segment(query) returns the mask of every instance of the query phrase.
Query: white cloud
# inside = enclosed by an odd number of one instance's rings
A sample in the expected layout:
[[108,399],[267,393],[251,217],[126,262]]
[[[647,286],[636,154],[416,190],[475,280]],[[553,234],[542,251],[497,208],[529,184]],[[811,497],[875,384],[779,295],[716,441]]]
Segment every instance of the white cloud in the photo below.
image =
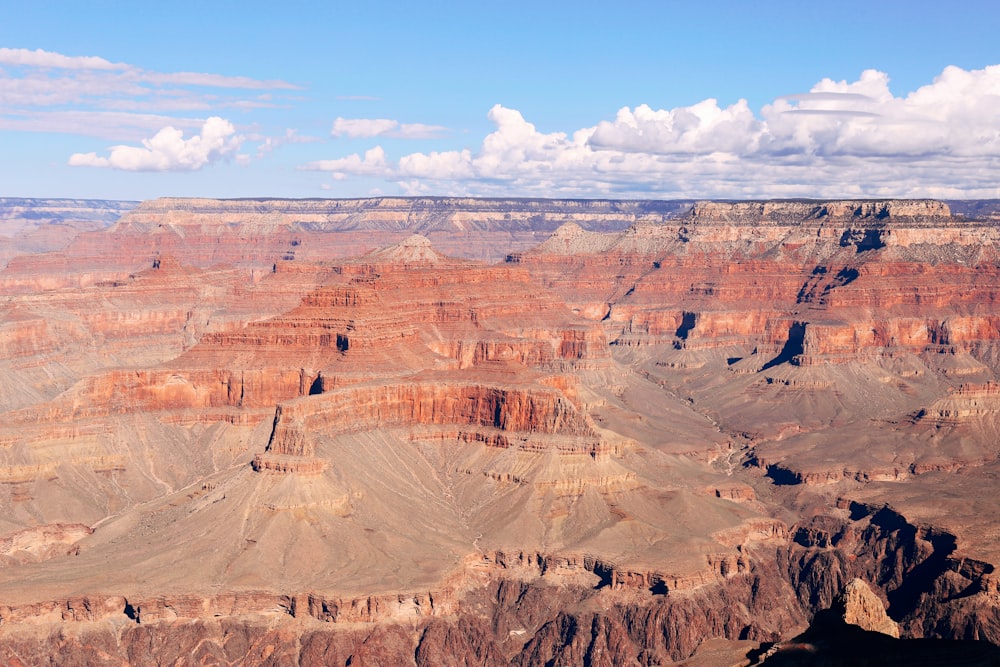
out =
[[[259,80],[248,77],[194,72],[156,72],[125,63],[114,63],[98,56],[72,56],[41,50],[0,48],[0,82],[0,126],[10,129],[70,133],[104,137],[120,141],[135,141],[133,128],[142,127],[148,137],[149,118],[169,112],[206,112],[223,108],[245,109],[277,105],[272,96],[257,94],[253,100],[241,95],[242,91],[276,91],[296,89],[293,84],[277,80]],[[118,113],[120,131],[116,135],[112,123],[100,123],[96,131],[77,121],[85,114],[106,114],[105,121],[113,113]],[[157,126],[189,126],[188,119],[178,118],[172,122],[168,118],[167,122],[159,122]],[[202,118],[211,114],[199,113]]]
[[633,110],[626,108],[620,109],[614,122],[600,122],[590,137],[590,145],[597,148],[670,154],[702,154],[721,152],[742,155],[757,151],[763,127],[756,118],[744,99],[722,110],[715,99],[708,99],[696,105],[669,110],[654,110],[643,104]]
[[114,111],[69,110],[65,111],[35,111],[29,113],[4,116],[0,115],[0,130],[15,131],[50,132],[62,132],[96,137],[112,141],[120,140],[139,141],[167,125],[192,129],[201,128],[205,119],[169,116],[160,114],[149,114]]
[[448,131],[448,127],[416,123],[401,123],[397,130],[387,133],[388,137],[407,139],[424,139],[437,138]]
[[276,137],[268,136],[249,136],[247,139],[260,142],[257,148],[256,158],[260,159],[280,147],[289,144],[296,144],[315,143],[320,141],[320,138],[311,136],[299,135],[295,129],[287,128],[284,135]]
[[376,146],[366,152],[363,157],[356,154],[337,159],[312,162],[305,165],[302,169],[332,172],[333,177],[340,181],[348,175],[381,176],[391,175],[384,151],[381,146]]
[[241,89],[285,89],[294,90],[299,88],[293,84],[278,80],[259,80],[242,76],[230,76],[207,73],[186,72],[170,73],[142,72],[140,79],[159,85],[169,85],[230,88]]
[[390,119],[349,119],[338,117],[334,122],[330,133],[336,137],[359,138],[370,138],[378,136],[407,139],[423,139],[439,137],[442,133],[447,131],[446,127],[414,123],[408,124]]
[[[71,56],[39,49],[35,50],[0,48],[0,64],[16,67],[71,70],[94,70],[98,72],[119,72],[118,76],[127,80],[146,82],[158,85],[231,88],[242,89],[297,89],[295,85],[279,80],[259,80],[242,76],[230,76],[208,73],[187,72],[165,73],[145,70],[125,63],[113,63],[103,58],[95,56]],[[55,81],[64,82],[72,77],[63,76]],[[11,77],[22,80],[28,77]],[[53,80],[37,78],[36,81]],[[125,78],[119,73],[126,72]]]
[[388,119],[346,119],[339,116],[333,123],[331,134],[336,137],[363,138],[376,137],[399,126],[397,121]]
[[[541,133],[517,111],[496,104],[488,114],[496,127],[475,150],[417,152],[390,161],[380,149],[378,162],[357,155],[314,163],[309,167],[336,172],[337,177],[382,175],[405,192],[488,195],[687,197],[929,196],[944,197],[998,197],[1000,188],[1000,65],[969,71],[950,66],[928,84],[905,96],[893,96],[887,74],[868,69],[854,82],[823,79],[806,93],[781,96],[755,114],[744,101],[722,108],[714,98],[689,106],[657,111],[646,105],[621,109],[613,119],[569,133]],[[345,137],[386,136],[398,128],[393,120],[337,120]]]
[[453,151],[440,153],[434,152],[428,155],[417,153],[405,156],[399,160],[398,169],[399,176],[405,178],[409,176],[440,181],[451,180],[464,180],[476,177],[476,170],[471,153],[467,149],[459,152]]
[[33,50],[23,49],[0,48],[0,64],[35,67],[70,69],[116,70],[129,69],[128,65],[121,63],[112,63],[102,58],[93,56],[69,56],[40,49]]
[[109,157],[101,157],[95,153],[75,154],[70,157],[68,165],[75,166],[107,167],[128,171],[194,171],[218,160],[235,155],[244,138],[235,134],[235,129],[229,121],[218,117],[210,117],[204,123],[200,133],[184,140],[182,130],[169,126],[162,129],[153,137],[143,141],[143,147],[122,145],[111,147]]
[[40,70],[33,70],[27,74],[15,76],[0,70],[0,112],[18,108],[49,107],[62,105],[99,106],[106,108],[110,102],[143,99],[150,105],[148,97],[153,91],[138,84],[130,74],[123,72],[97,72],[89,70],[69,73],[62,71],[56,74]]
[[[981,70],[968,71],[949,66],[935,80],[904,97],[894,97],[889,90],[887,74],[871,70],[865,71],[856,83],[824,81],[813,87],[812,96],[800,96],[795,107],[786,99],[780,99],[762,110],[770,135],[769,149],[778,152],[794,151],[813,155],[867,158],[939,159],[1000,157],[1000,66],[991,66]],[[829,97],[838,94],[844,98]]]

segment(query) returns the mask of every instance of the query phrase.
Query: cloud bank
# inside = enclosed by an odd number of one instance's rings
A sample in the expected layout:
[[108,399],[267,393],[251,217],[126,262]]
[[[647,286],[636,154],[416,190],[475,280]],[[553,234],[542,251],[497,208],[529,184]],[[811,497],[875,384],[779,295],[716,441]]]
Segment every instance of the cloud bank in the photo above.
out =
[[169,126],[163,128],[152,138],[144,140],[142,147],[122,145],[110,147],[108,157],[102,157],[94,153],[78,153],[71,156],[68,162],[69,166],[80,166],[110,168],[128,171],[196,171],[207,165],[232,156],[238,151],[243,140],[241,136],[236,135],[234,126],[228,121],[219,117],[210,117],[204,123],[199,133],[185,140],[182,130]]
[[[126,63],[114,63],[98,56],[72,56],[44,50],[0,48],[0,129],[73,133],[123,141],[136,141],[164,127],[162,119],[166,114],[202,112],[224,108],[246,109],[275,105],[270,93],[247,99],[248,91],[290,91],[298,88],[284,81],[196,72],[157,72]],[[206,113],[199,119],[178,118],[171,124],[176,127],[197,127],[203,122]],[[117,125],[105,122],[115,114],[123,121]],[[90,115],[95,122],[79,122],[86,115]]]
[[[496,129],[483,139],[479,148],[403,155],[393,162],[379,146],[366,153],[310,163],[304,168],[328,171],[337,179],[379,176],[412,194],[436,193],[482,195],[704,197],[881,196],[1000,197],[996,175],[1000,154],[1000,65],[969,71],[949,66],[929,84],[903,97],[893,96],[886,73],[868,69],[854,82],[824,79],[805,93],[781,96],[755,114],[744,99],[723,108],[712,98],[690,106],[657,110],[645,105],[621,108],[613,119],[568,133],[542,133],[516,110],[496,105],[487,114]],[[386,136],[403,126],[388,120],[336,119],[334,135],[360,138]]]
[[102,58],[93,56],[69,56],[40,49],[33,50],[16,48],[0,48],[0,64],[15,66],[22,66],[67,69],[119,70],[129,69],[128,65],[121,63],[112,63]]
[[440,137],[448,129],[442,126],[411,123],[403,123],[390,119],[346,119],[339,116],[334,122],[331,133],[335,137],[360,138],[369,138],[379,136],[407,139],[423,139]]

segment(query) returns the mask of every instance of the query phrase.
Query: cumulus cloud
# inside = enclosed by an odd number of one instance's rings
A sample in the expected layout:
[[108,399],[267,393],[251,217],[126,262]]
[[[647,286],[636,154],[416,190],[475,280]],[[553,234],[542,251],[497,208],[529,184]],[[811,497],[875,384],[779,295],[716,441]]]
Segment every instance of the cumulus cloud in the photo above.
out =
[[801,96],[797,100],[779,99],[762,110],[769,134],[765,147],[768,151],[782,153],[794,152],[831,157],[838,156],[866,158],[896,157],[927,158],[935,156],[943,158],[1000,157],[1000,107],[994,102],[1000,94],[1000,66],[968,71],[949,66],[931,83],[904,97],[894,97],[890,91],[888,75],[874,70],[865,71],[857,82],[823,80],[812,89],[812,96]]
[[704,154],[720,152],[742,155],[757,151],[764,128],[763,123],[756,118],[744,99],[724,109],[720,108],[716,99],[708,99],[696,105],[669,110],[654,110],[644,104],[635,109],[621,108],[613,122],[602,122],[597,125],[590,138],[590,145],[595,148],[670,154]]
[[337,159],[317,161],[309,163],[302,168],[308,170],[327,171],[332,173],[333,177],[338,180],[342,180],[349,175],[380,176],[390,176],[391,172],[384,151],[381,146],[376,146],[361,156],[357,154]]
[[439,181],[464,180],[475,178],[477,174],[477,169],[470,151],[464,150],[459,152],[454,151],[446,152],[433,152],[429,154],[416,153],[401,157],[398,164],[398,175],[404,178],[409,177]]
[[68,162],[69,166],[83,166],[112,168],[127,171],[196,171],[209,164],[234,155],[244,139],[235,133],[235,128],[229,121],[219,117],[210,117],[204,122],[200,133],[185,140],[182,130],[169,126],[162,129],[152,138],[143,140],[142,147],[123,145],[111,147],[108,157],[99,156],[95,153],[78,153],[71,156]]
[[[755,114],[743,100],[724,107],[712,98],[690,106],[656,110],[646,105],[621,108],[614,118],[568,133],[539,131],[516,110],[495,105],[488,114],[495,127],[477,149],[410,153],[392,161],[379,149],[377,170],[367,154],[313,163],[309,168],[334,171],[338,177],[381,175],[408,193],[442,192],[450,194],[568,196],[721,197],[893,196],[1000,197],[1000,64],[975,71],[950,66],[928,84],[902,97],[891,94],[888,74],[874,70],[863,71],[856,81],[821,80],[807,92],[781,96]],[[384,136],[398,128],[392,120],[338,120],[333,129],[351,137]]]
[[333,123],[331,134],[336,137],[359,138],[370,138],[380,136],[407,139],[423,139],[440,137],[447,127],[414,123],[409,124],[390,119],[349,119],[338,117]]

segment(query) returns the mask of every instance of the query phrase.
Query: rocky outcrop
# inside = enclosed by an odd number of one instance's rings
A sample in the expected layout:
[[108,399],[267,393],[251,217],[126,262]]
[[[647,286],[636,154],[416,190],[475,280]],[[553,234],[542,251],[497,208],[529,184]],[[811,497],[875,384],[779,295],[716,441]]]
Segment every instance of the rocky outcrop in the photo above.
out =
[[[605,642],[604,629],[589,638],[586,629],[575,641],[561,644],[553,629],[565,623],[614,629],[622,656],[654,656],[661,661],[690,655],[704,639],[711,636],[773,638],[802,622],[802,610],[768,602],[787,589],[778,576],[764,576],[774,559],[759,559],[748,551],[738,557],[739,563],[708,557],[702,565],[705,578],[678,583],[662,573],[646,572],[584,554],[489,551],[467,561],[465,568],[445,586],[429,591],[353,596],[330,593],[256,591],[147,595],[74,595],[43,602],[13,603],[8,599],[0,608],[0,655],[15,649],[20,657],[74,650],[83,655],[109,630],[118,641],[106,658],[125,652],[134,660],[135,643],[159,636],[163,643],[149,649],[158,660],[184,646],[193,632],[204,651],[237,650],[227,638],[231,632],[241,632],[251,644],[293,642],[280,650],[301,651],[311,659],[329,660],[328,647],[314,656],[314,638],[349,647],[345,659],[358,649],[352,638],[361,632],[370,650],[388,651],[378,638],[405,629],[410,642],[387,653],[396,661],[409,654],[422,664],[438,664],[457,651],[453,641],[478,655],[492,655],[498,664],[532,664],[540,654],[561,655],[567,661],[580,650],[600,653]],[[31,641],[26,633],[57,622],[62,632],[48,635],[53,643]],[[221,502],[216,488],[201,492],[213,506]],[[153,512],[170,511],[173,503]]]
[[[648,596],[643,602],[573,585],[554,586],[501,579],[457,602],[458,616],[436,613],[432,598],[362,602],[360,615],[343,614],[334,601],[284,599],[267,601],[275,605],[264,618],[246,615],[247,610],[264,605],[248,600],[217,601],[226,612],[218,619],[182,616],[144,619],[140,608],[125,600],[67,600],[59,614],[78,613],[94,619],[78,628],[68,624],[64,631],[43,641],[9,628],[0,641],[0,657],[28,659],[49,655],[100,656],[103,663],[118,659],[124,664],[149,664],[168,658],[183,660],[194,657],[256,662],[280,657],[307,665],[348,661],[352,664],[462,664],[476,657],[477,664],[514,665],[544,664],[620,664],[635,661],[669,661],[691,655],[706,636],[772,638],[801,622],[801,616],[793,610],[769,604],[767,596],[781,591],[768,589],[763,578],[742,575],[695,596],[679,599]],[[373,623],[369,610],[383,606],[410,611],[408,624]],[[117,627],[94,611],[122,604],[127,625]],[[566,611],[589,601],[615,605],[606,611]],[[290,617],[311,613],[324,624],[294,625]],[[425,605],[429,613],[418,612]]]
[[948,220],[953,216],[947,203],[934,200],[847,200],[825,201],[791,200],[773,200],[758,202],[725,202],[699,201],[693,207],[689,215],[692,220],[724,221],[738,224],[799,223],[814,221],[828,221],[841,223],[846,221],[867,222],[878,224],[903,220],[933,224]]
[[[993,566],[959,554],[955,536],[928,526],[916,526],[891,508],[852,504],[852,520],[846,521],[819,517],[797,528],[786,566],[801,600],[813,609],[833,608],[850,617],[867,616],[868,630],[884,631],[875,600],[866,594],[861,609],[848,610],[845,606],[854,579],[858,578],[878,586],[886,595],[889,616],[899,624],[900,636],[979,639],[1000,643],[993,623],[998,614],[991,592],[997,588]],[[955,625],[964,629],[955,633]],[[955,595],[960,589],[966,595]]]
[[955,426],[973,421],[1000,417],[1000,384],[992,382],[984,384],[962,384],[927,408],[920,411],[914,416],[916,420],[932,423],[941,426],[946,425]]
[[[774,567],[774,559],[751,557],[747,570],[681,595],[650,592],[639,595],[617,586],[585,587],[566,579],[560,584],[503,577],[463,594],[441,593],[346,600],[315,596],[221,595],[210,598],[135,600],[90,597],[62,600],[47,612],[71,623],[41,643],[13,620],[25,612],[38,623],[42,609],[1,609],[5,631],[0,649],[22,657],[64,654],[116,656],[129,664],[143,664],[139,646],[158,659],[171,656],[220,655],[229,660],[254,660],[276,655],[317,665],[335,659],[362,662],[372,659],[442,665],[459,655],[495,665],[666,662],[689,658],[710,638],[744,639],[769,645],[804,624],[808,608],[826,604],[821,599],[800,608]],[[881,602],[867,585],[854,578],[830,602],[834,611],[819,614],[810,631],[767,652],[767,664],[786,664],[803,645],[815,646],[814,651],[830,651],[831,618],[857,625],[892,629]],[[892,571],[892,564],[927,569],[927,557],[907,555],[914,546],[902,516],[858,507],[855,521],[870,519],[879,530],[865,532],[849,549],[859,556],[852,561],[859,570]],[[996,647],[954,642],[920,644],[933,655],[995,656]],[[837,529],[836,541],[851,540],[849,525],[819,522],[795,538],[799,546]],[[558,578],[571,562],[528,558],[543,565],[548,578]],[[865,640],[853,647],[879,647],[872,655],[898,655],[910,645],[887,646]],[[324,622],[305,631],[292,620],[306,617]],[[494,557],[510,566],[509,555]],[[876,559],[862,558],[867,548]],[[111,621],[118,614],[126,625]]]
[[884,605],[872,591],[869,585],[861,579],[855,578],[848,583],[834,601],[830,610],[835,614],[845,623],[857,626],[867,631],[877,632],[899,638],[899,627],[886,613]]
[[488,267],[445,258],[429,246],[426,237],[412,237],[402,243],[365,256],[355,262],[335,267],[329,284],[305,296],[300,305],[279,318],[257,322],[243,330],[208,334],[193,354],[223,356],[227,349],[247,348],[268,355],[287,354],[298,347],[319,364],[329,363],[330,355],[361,359],[375,355],[383,359],[397,345],[416,350],[424,346],[434,353],[452,358],[464,367],[495,360],[516,361],[528,366],[598,365],[609,357],[601,327],[572,316],[560,301],[538,290],[524,270],[503,265]]
[[429,377],[419,381],[371,385],[354,385],[317,396],[279,405],[268,449],[280,454],[302,455],[302,432],[372,430],[383,427],[441,426],[445,425],[479,427],[512,433],[516,432],[576,436],[591,441],[582,445],[584,452],[596,451],[596,434],[583,415],[558,390],[542,386],[493,386]]
[[0,556],[8,565],[26,561],[43,560],[73,553],[78,550],[76,543],[83,538],[93,533],[93,529],[83,524],[49,524],[26,529],[0,538]]

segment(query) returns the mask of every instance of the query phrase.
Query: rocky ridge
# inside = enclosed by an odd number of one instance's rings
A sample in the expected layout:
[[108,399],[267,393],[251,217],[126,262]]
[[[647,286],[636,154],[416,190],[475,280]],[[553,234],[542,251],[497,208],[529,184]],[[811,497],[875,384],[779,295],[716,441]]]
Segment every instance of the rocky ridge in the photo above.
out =
[[878,599],[864,580],[856,578],[849,582],[835,600],[830,610],[836,614],[847,624],[855,625],[867,631],[879,632],[894,637],[899,638],[899,626],[886,614],[884,604]]
[[80,233],[101,230],[117,221],[121,216],[135,207],[139,202],[68,199],[32,199],[0,197],[0,267],[16,256],[63,250]]

